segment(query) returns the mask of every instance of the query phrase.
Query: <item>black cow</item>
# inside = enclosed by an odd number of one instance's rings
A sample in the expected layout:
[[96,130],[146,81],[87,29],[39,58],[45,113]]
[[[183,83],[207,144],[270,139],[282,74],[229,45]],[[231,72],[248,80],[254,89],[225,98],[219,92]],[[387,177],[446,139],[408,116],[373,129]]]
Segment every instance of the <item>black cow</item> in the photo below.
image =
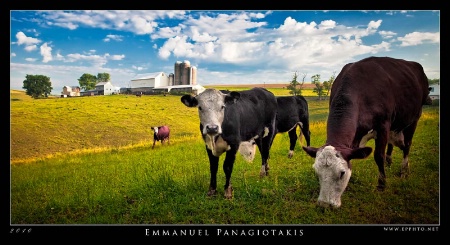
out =
[[[300,145],[302,138],[302,133],[304,135],[306,142],[307,146],[310,146],[309,114],[308,108],[308,104],[303,96],[298,95],[296,96],[281,96],[277,97],[277,103],[278,107],[277,112],[277,133],[281,133],[288,132],[290,140],[290,149],[288,154],[288,158],[292,158],[297,139],[301,140],[300,141]],[[297,133],[296,131],[298,125],[300,128],[300,133],[299,138],[297,137]]]
[[315,157],[315,162],[313,166],[320,182],[319,205],[337,207],[341,205],[341,196],[347,185],[351,175],[351,159],[364,159],[372,153],[372,147],[364,147],[368,140],[375,139],[374,159],[378,167],[378,189],[382,190],[386,187],[385,160],[390,167],[392,150],[394,145],[403,150],[403,159],[401,169],[401,177],[407,176],[409,170],[408,159],[414,133],[419,119],[422,113],[422,106],[426,104],[429,97],[428,80],[421,65],[415,62],[387,57],[369,57],[354,63],[350,63],[344,66],[332,85],[329,104],[329,115],[327,121],[327,137],[326,142],[321,148],[307,147],[302,147],[311,157]]
[[227,94],[215,89],[207,89],[203,92],[195,97],[188,95],[181,96],[181,102],[189,107],[198,107],[200,122],[200,131],[204,140],[210,164],[210,183],[209,190],[207,194],[209,196],[217,194],[216,187],[216,177],[218,169],[219,157],[226,151],[226,156],[223,165],[226,180],[224,186],[225,192],[224,196],[229,199],[232,198],[232,193],[231,176],[237,152],[242,142],[255,142],[261,154],[262,162],[262,166],[260,172],[261,177],[268,174],[269,166],[268,161],[270,148],[274,137],[276,133],[276,118],[277,104],[275,96],[270,92],[263,88],[252,88],[254,89],[239,92],[233,91]]

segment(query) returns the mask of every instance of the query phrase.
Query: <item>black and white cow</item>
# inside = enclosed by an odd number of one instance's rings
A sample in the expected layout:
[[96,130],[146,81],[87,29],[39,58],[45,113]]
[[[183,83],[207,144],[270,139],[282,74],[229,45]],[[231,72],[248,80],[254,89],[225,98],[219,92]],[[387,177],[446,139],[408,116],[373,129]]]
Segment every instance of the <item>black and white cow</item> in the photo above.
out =
[[218,90],[214,89],[208,89],[194,97],[190,95],[185,95],[181,97],[181,102],[189,107],[198,107],[198,111],[200,120],[200,131],[204,140],[210,164],[210,183],[209,190],[207,194],[209,196],[217,194],[216,188],[217,184],[216,179],[219,161],[219,157],[226,152],[226,156],[223,165],[223,170],[225,174],[224,196],[229,199],[232,198],[232,193],[231,176],[235,159],[241,143],[255,142],[261,154],[262,164],[260,175],[262,177],[268,174],[269,166],[268,162],[270,149],[276,132],[276,120],[277,102],[275,96],[269,91],[263,88],[254,88],[249,90],[237,92],[235,91],[225,94]]
[[[288,155],[288,158],[292,158],[294,151],[297,139],[299,139],[301,145],[302,135],[303,134],[306,141],[306,145],[310,146],[309,114],[308,108],[308,104],[303,96],[298,95],[296,96],[278,96],[277,99],[278,108],[277,111],[277,133],[281,133],[288,132],[290,141],[290,147]],[[297,138],[297,126],[301,127],[300,128],[300,134]]]
[[170,144],[170,129],[168,126],[164,125],[162,126],[152,127],[150,128],[154,131],[153,135],[154,141],[153,139],[153,144],[152,149],[154,148],[155,144],[157,141],[161,141],[161,145],[162,144],[167,141],[168,144]]
[[385,161],[390,165],[393,146],[400,148],[403,153],[403,160],[401,166],[401,174],[404,178],[409,170],[409,154],[415,129],[422,113],[422,106],[428,103],[429,97],[428,80],[421,65],[416,62],[386,57],[370,57],[354,63],[350,63],[344,66],[332,85],[329,104],[329,115],[327,121],[327,138],[325,143],[321,148],[307,147],[302,147],[310,156],[316,158],[313,166],[320,182],[320,191],[317,204],[324,206],[340,207],[342,194],[346,188],[352,173],[350,159],[364,159],[372,153],[372,148],[364,146],[369,140],[375,139],[374,159],[378,167],[378,189],[383,190],[386,184]]

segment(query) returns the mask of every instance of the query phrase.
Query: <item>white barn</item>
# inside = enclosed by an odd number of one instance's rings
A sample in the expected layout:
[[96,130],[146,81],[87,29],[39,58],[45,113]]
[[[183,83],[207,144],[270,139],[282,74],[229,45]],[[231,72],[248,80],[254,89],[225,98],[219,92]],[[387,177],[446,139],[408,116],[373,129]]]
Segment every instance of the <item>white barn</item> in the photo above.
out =
[[432,100],[439,100],[440,92],[440,84],[434,84],[429,86],[431,89],[429,95]]
[[158,72],[154,73],[141,76],[130,81],[130,87],[131,89],[142,88],[152,88],[164,86],[168,86],[169,84],[169,77],[163,72]]

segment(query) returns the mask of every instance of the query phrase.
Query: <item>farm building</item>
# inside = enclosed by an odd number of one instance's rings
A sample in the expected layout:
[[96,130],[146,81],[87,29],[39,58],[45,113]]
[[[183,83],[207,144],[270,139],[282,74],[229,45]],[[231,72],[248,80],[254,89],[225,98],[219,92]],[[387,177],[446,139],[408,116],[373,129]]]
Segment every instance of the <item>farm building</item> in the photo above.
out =
[[164,86],[156,88],[153,88],[153,92],[156,93],[186,93],[184,92],[195,94],[193,95],[197,95],[204,91],[206,89],[202,86],[197,84],[198,85],[184,85],[168,86]]
[[431,90],[430,91],[429,95],[432,100],[439,100],[440,92],[440,84],[432,84],[434,85],[430,85]]
[[99,92],[97,93],[100,95],[110,95],[114,93],[115,91],[117,94],[116,88],[112,85],[110,81],[106,82],[100,82],[95,85],[95,90]]
[[61,97],[69,97],[80,96],[80,87],[78,86],[65,86],[64,85],[63,90],[61,93]]
[[90,90],[84,91],[81,92],[81,96],[90,96],[99,95],[98,91],[94,89]]
[[153,93],[152,89],[156,87],[167,86],[169,86],[169,77],[163,72],[158,72],[150,74],[149,74],[133,79],[130,83],[130,87],[131,93],[135,94],[139,92],[148,93]]

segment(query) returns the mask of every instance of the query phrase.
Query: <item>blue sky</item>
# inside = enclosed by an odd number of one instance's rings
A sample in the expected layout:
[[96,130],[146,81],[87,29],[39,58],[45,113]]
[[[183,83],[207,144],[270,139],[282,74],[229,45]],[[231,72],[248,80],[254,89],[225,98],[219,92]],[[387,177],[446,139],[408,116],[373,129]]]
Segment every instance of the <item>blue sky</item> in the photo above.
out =
[[154,72],[174,73],[175,61],[188,61],[197,68],[197,83],[201,85],[238,84],[288,83],[296,72],[309,83],[313,75],[319,74],[322,81],[329,79],[333,74],[337,75],[345,64],[371,56],[387,56],[420,62],[429,79],[440,78],[440,11],[423,10],[413,11],[336,11],[314,10],[300,11],[261,10],[231,11],[137,10],[55,11],[20,11],[10,10],[10,89],[22,89],[26,74],[49,76],[52,83],[52,94],[60,94],[63,86],[79,86],[78,79],[85,73],[96,75],[100,73],[110,73],[112,85],[119,87],[128,87],[132,79]]

